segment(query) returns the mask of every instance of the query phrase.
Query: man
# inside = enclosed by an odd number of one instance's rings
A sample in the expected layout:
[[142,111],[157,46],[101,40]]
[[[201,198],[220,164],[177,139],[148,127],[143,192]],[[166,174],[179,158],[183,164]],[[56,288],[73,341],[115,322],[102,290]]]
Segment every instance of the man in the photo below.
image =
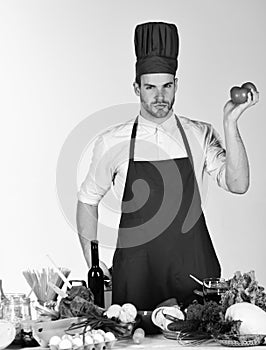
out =
[[[211,175],[219,186],[234,193],[245,193],[249,186],[249,166],[246,152],[238,130],[238,119],[243,112],[258,101],[258,92],[249,93],[248,102],[236,106],[229,100],[224,107],[224,127],[226,151],[222,148],[218,135],[211,125],[173,114],[173,106],[177,89],[177,80],[175,76],[178,64],[177,58],[179,45],[176,25],[159,22],[139,24],[135,29],[136,70],[135,93],[140,99],[140,113],[137,118],[111,129],[99,136],[95,144],[89,173],[80,190],[77,212],[78,232],[86,261],[90,267],[90,241],[97,236],[97,211],[99,201],[111,187],[121,201],[121,217],[118,234],[117,247],[113,258],[112,293],[112,302],[120,304],[131,301],[139,310],[153,310],[158,303],[174,296],[182,306],[188,305],[195,297],[193,291],[197,286],[189,276],[191,273],[200,279],[220,276],[220,266],[209,235],[202,209],[203,179],[205,174]],[[107,274],[106,266],[102,263],[103,270]]]

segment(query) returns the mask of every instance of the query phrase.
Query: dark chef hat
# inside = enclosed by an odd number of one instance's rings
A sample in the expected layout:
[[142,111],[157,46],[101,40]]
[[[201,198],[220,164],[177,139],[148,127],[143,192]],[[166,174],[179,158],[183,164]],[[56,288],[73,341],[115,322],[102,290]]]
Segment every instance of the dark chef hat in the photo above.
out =
[[173,24],[158,22],[149,22],[136,25],[134,43],[135,41],[135,51],[137,60],[136,65],[136,77],[139,78],[142,74],[157,73],[169,73],[175,75],[178,64],[177,59],[179,48],[179,41],[177,27]]

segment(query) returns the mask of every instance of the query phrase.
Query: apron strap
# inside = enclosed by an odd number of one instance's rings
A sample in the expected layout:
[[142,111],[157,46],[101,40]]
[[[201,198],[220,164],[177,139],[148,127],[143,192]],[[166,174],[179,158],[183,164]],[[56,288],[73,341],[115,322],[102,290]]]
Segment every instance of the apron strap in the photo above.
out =
[[194,173],[195,175],[193,159],[191,149],[188,142],[187,137],[184,130],[178,117],[175,114],[176,121],[182,137],[188,157],[191,163]]
[[137,129],[138,121],[138,117],[136,117],[132,130],[130,142],[130,149],[129,156],[129,160],[134,160],[135,141]]
[[201,198],[199,188],[197,181],[196,176],[193,159],[192,153],[189,144],[187,137],[179,119],[175,114],[175,116],[176,120],[178,128],[179,128],[180,132],[181,133],[188,157],[190,161],[195,180],[194,183],[194,196],[197,195],[198,195],[198,197],[201,204]]

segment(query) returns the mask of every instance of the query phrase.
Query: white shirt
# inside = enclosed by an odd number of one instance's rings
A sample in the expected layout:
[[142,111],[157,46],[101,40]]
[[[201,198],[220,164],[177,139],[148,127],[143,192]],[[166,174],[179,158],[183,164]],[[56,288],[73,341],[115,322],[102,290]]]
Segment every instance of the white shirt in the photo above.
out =
[[[122,200],[128,166],[130,139],[135,118],[123,124],[118,125],[111,128],[99,135],[95,142],[92,159],[88,173],[78,193],[78,197],[79,201],[92,205],[98,205],[103,196],[111,189],[118,200]],[[210,175],[217,183],[221,187],[228,190],[225,180],[225,152],[218,134],[210,124],[203,122],[195,121],[178,115],[178,117],[185,132],[191,149],[194,165],[195,173],[202,200],[206,194],[207,184],[205,174]],[[154,123],[139,116],[135,143],[134,160],[140,161],[143,160],[159,160],[188,157],[174,114],[161,124]]]

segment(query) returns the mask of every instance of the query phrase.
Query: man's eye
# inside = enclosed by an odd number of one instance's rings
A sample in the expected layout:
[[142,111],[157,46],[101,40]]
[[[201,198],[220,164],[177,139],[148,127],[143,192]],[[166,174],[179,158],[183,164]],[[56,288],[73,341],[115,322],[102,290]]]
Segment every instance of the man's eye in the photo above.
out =
[[146,90],[152,89],[152,86],[146,86]]
[[167,83],[166,88],[171,88],[172,86],[172,84],[168,84]]

